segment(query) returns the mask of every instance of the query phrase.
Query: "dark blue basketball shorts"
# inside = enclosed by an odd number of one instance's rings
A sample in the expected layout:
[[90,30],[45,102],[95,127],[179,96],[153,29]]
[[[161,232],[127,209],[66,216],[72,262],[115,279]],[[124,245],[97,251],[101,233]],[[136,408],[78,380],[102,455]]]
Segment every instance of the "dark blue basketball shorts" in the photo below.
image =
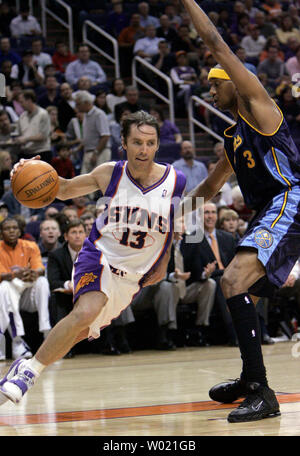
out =
[[251,294],[262,297],[267,296],[272,297],[276,290],[284,284],[300,255],[300,187],[296,186],[277,195],[254,217],[242,239],[239,242],[238,249],[248,248],[257,250],[259,259],[266,269],[266,276],[254,284],[249,290]]

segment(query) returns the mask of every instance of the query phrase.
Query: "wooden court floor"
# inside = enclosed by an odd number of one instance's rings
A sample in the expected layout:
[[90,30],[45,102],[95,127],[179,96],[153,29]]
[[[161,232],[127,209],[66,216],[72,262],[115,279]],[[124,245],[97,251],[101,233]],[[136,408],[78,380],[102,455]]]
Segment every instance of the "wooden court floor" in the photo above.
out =
[[[102,355],[79,355],[72,359],[61,360],[46,369],[34,387],[17,407],[11,403],[6,403],[0,407],[0,436],[300,436],[300,343],[288,341],[263,348],[270,386],[274,389],[281,405],[281,416],[250,423],[232,424],[228,423],[226,417],[235,404],[219,404],[209,399],[208,391],[211,386],[226,379],[239,377],[241,363],[238,349],[229,347],[181,348],[173,352],[141,351],[116,357],[109,357]],[[0,363],[1,377],[10,365],[10,361]]]

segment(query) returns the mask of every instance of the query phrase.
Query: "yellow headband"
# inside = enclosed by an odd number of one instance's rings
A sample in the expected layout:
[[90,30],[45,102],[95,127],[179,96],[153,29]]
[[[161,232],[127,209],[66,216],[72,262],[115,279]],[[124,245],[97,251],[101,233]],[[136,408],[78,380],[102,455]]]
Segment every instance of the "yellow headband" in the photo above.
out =
[[210,80],[212,78],[228,80],[230,80],[230,78],[226,72],[221,68],[213,68],[209,71],[208,76],[208,80]]

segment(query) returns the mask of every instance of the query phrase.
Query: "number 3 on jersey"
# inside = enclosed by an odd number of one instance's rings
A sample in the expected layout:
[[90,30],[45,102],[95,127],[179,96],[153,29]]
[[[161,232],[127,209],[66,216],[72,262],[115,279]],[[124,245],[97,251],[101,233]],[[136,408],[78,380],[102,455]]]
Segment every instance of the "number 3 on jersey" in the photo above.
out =
[[250,150],[246,150],[243,152],[243,156],[247,159],[247,164],[248,168],[254,168],[256,164],[254,159],[252,155],[252,152]]

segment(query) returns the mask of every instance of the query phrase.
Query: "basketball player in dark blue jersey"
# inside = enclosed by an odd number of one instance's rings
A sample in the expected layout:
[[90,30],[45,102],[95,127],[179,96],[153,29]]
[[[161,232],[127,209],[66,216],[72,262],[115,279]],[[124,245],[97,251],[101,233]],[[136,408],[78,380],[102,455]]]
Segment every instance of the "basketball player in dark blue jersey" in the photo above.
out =
[[281,112],[254,74],[248,71],[223,40],[210,20],[194,0],[182,0],[200,36],[219,64],[209,72],[208,76],[211,87],[210,92],[216,107],[223,111],[230,111],[237,123],[224,131],[225,157],[220,159],[213,173],[188,195],[194,197],[204,197],[205,201],[210,200],[217,193],[233,172],[235,172],[247,206],[256,210],[256,214],[238,247],[236,255],[224,272],[222,286],[237,334],[243,366],[240,378],[234,381],[225,382],[212,387],[209,393],[212,399],[220,402],[229,403],[243,396],[245,400],[227,416],[229,422],[253,421],[280,414],[278,401],[273,390],[269,388],[261,348],[259,327],[255,309],[255,305],[260,297],[272,295],[276,289],[284,284],[300,253],[299,235],[300,231],[300,157]]

